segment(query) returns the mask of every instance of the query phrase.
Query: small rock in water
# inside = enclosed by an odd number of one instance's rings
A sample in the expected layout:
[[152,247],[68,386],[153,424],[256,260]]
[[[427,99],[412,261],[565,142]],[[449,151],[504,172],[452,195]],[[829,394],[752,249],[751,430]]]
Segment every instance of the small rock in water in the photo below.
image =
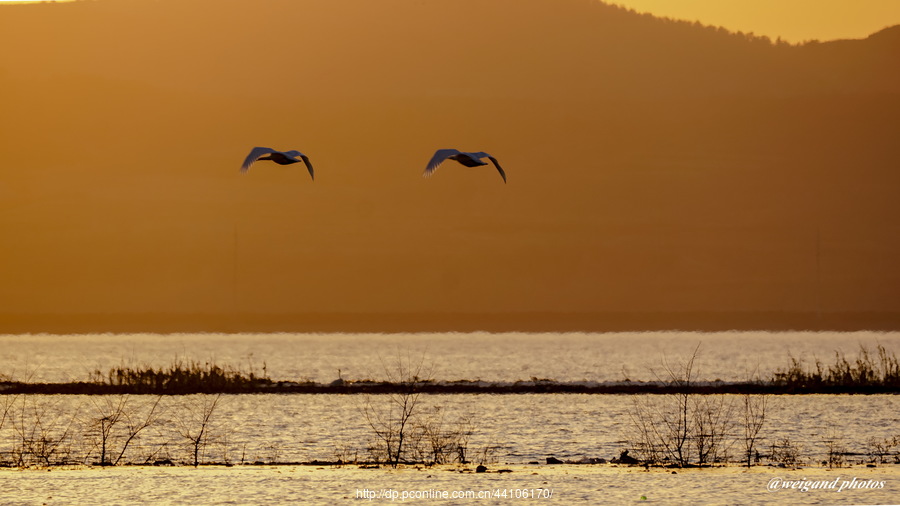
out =
[[486,466],[482,465],[478,465],[475,472],[478,473],[485,473],[487,470]]
[[546,463],[549,464],[563,464],[563,461],[560,460],[555,458],[556,457],[549,457],[547,458],[546,459]]
[[638,460],[628,454],[629,450],[625,449],[627,450],[622,451],[618,459],[613,459],[612,462],[622,464],[638,464],[639,462]]

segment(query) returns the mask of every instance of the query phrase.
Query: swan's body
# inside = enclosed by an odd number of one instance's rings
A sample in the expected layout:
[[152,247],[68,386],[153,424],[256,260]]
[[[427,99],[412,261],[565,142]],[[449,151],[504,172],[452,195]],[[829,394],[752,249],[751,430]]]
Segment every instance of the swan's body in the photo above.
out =
[[454,160],[467,167],[475,167],[489,165],[480,159],[484,158],[488,158],[497,169],[502,178],[506,183],[506,175],[496,159],[487,153],[483,152],[464,152],[454,149],[438,149],[435,153],[425,169],[424,176],[430,176],[442,162],[448,159]]
[[241,172],[245,172],[249,170],[250,166],[257,161],[262,160],[270,160],[280,165],[289,165],[295,163],[303,162],[306,166],[312,179],[314,179],[314,171],[311,163],[308,157],[300,152],[295,150],[282,152],[270,148],[262,147],[254,147],[245,159],[241,167]]

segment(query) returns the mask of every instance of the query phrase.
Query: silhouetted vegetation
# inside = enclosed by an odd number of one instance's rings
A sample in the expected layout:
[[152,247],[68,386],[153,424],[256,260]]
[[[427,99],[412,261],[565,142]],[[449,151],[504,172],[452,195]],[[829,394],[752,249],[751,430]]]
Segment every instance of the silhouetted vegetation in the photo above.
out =
[[[651,394],[744,394],[881,393],[900,392],[900,362],[894,352],[879,344],[874,351],[861,345],[857,357],[850,359],[842,352],[836,350],[834,362],[828,366],[817,358],[810,366],[802,358],[790,357],[790,363],[785,369],[777,369],[771,376],[743,381],[701,381],[694,377],[689,381],[628,381],[604,383],[561,382],[537,378],[505,383],[489,383],[469,380],[439,381],[428,378],[415,377],[415,391],[419,394],[465,394],[474,393],[518,394],[525,393]],[[201,393],[226,393],[393,394],[408,390],[410,384],[401,378],[378,381],[365,379],[323,383],[308,381],[274,380],[266,374],[261,375],[215,364],[178,359],[167,367],[115,367],[104,373],[95,369],[84,382],[42,383],[0,380],[0,394],[90,394],[97,395],[130,394],[179,395]]]
[[187,404],[184,409],[178,411],[182,416],[178,416],[178,433],[189,442],[192,457],[191,462],[194,467],[198,467],[201,462],[201,449],[209,443],[213,429],[212,417],[222,395],[218,394],[213,397],[202,397],[200,402]]
[[[229,441],[229,427],[216,414],[227,397],[218,394],[135,396],[124,394],[88,397],[69,403],[59,396],[11,394],[7,382],[0,398],[0,466],[41,467],[64,465],[175,465],[293,463],[279,461],[280,447],[266,443],[266,436],[247,454],[248,440]],[[767,435],[768,389],[785,388],[771,380],[758,379],[741,385],[763,389],[738,395],[718,395],[709,384],[696,381],[695,355],[683,363],[665,362],[663,375],[653,384],[641,384],[657,395],[634,395],[628,448],[633,456],[613,460],[615,464],[683,467],[742,464],[749,466],[764,463],[783,466],[820,465],[834,468],[864,463],[882,464],[900,462],[900,436],[869,438],[862,448],[851,448],[840,431],[833,426],[816,441],[796,442],[788,438]],[[471,416],[422,401],[422,396],[439,386],[427,370],[408,360],[386,370],[387,382],[360,381],[361,389],[354,390],[355,382],[344,380],[328,385],[314,385],[323,393],[372,393],[360,407],[372,437],[351,441],[334,451],[335,461],[304,462],[310,464],[381,466],[484,463],[494,458],[497,446],[489,445],[470,451],[469,440],[478,427]],[[873,352],[861,347],[859,356],[851,361],[839,352],[833,365],[827,366],[816,360],[819,381],[834,386],[839,378],[849,378],[859,387],[888,383],[897,371],[896,355],[879,345]],[[112,369],[105,377],[93,372],[94,382],[74,384],[115,389],[128,387],[128,378],[165,377],[166,371],[176,378],[193,377],[195,382],[211,377],[221,386],[226,375],[240,388],[259,377],[215,365],[178,361],[166,368]],[[266,377],[261,383],[279,393],[305,388],[311,384],[275,382]],[[534,378],[518,386],[530,385],[540,392],[553,392],[553,381]],[[794,372],[795,381],[805,381],[805,375]],[[568,463],[597,463],[593,459]],[[175,384],[193,384],[180,378]],[[143,379],[135,383],[147,387]]]
[[[394,366],[385,366],[385,372],[390,382],[398,386],[397,390],[378,397],[367,397],[362,410],[367,423],[375,435],[375,441],[367,449],[372,462],[383,463],[395,467],[402,463],[443,464],[455,462],[462,464],[468,463],[468,442],[473,430],[470,420],[464,416],[458,417],[455,422],[449,422],[446,417],[446,411],[439,405],[426,410],[419,403],[423,385],[432,381],[422,377],[430,375],[430,369],[424,368],[424,357],[416,363],[407,357],[398,356]],[[489,452],[487,448],[475,456],[481,465],[488,458]]]
[[87,424],[93,428],[88,433],[93,441],[94,446],[99,446],[99,462],[101,466],[118,464],[123,458],[130,444],[138,437],[141,432],[154,424],[158,415],[157,410],[161,397],[157,397],[145,415],[139,417],[130,404],[131,397],[123,395],[121,396],[102,396],[99,401],[92,400],[93,415]]
[[152,367],[134,368],[120,366],[109,370],[105,375],[99,370],[93,371],[88,383],[112,387],[125,393],[142,394],[146,393],[163,394],[216,393],[224,392],[235,393],[254,391],[273,384],[272,380],[265,376],[261,377],[252,372],[246,374],[238,370],[213,364],[176,359],[169,367],[156,369]]
[[877,387],[896,390],[900,387],[900,364],[895,353],[878,344],[874,353],[866,347],[861,345],[856,359],[851,363],[841,351],[836,351],[834,363],[826,366],[817,358],[813,367],[805,366],[802,360],[792,356],[789,368],[777,370],[773,375],[772,384],[790,389],[815,390],[830,387],[852,388],[857,387],[870,388]]
[[408,448],[404,448],[404,442],[408,444],[407,437],[412,429],[412,421],[416,415],[421,393],[419,385],[426,381],[419,376],[426,373],[423,369],[424,357],[415,365],[407,355],[406,360],[398,356],[394,371],[385,366],[385,371],[391,383],[397,386],[395,391],[387,394],[387,402],[372,403],[368,398],[362,413],[381,444],[371,448],[373,455],[379,456],[393,467],[398,465],[408,452]]
[[[335,460],[287,461],[279,458],[285,448],[278,446],[278,433],[253,430],[249,439],[228,440],[230,416],[218,416],[228,397],[219,395],[173,396],[111,396],[97,400],[90,398],[70,402],[61,396],[23,395],[0,398],[0,441],[0,467],[40,468],[76,465],[100,466],[127,465],[181,465],[185,466],[282,464],[383,466],[496,463],[498,446],[482,443],[470,453],[469,438],[482,428],[470,416],[455,414],[438,405],[421,403],[407,420],[403,447],[396,445],[398,432],[392,429],[393,444],[389,447],[374,440],[354,439],[334,451]],[[673,394],[674,403],[668,405],[662,396],[655,396],[654,407],[676,406],[668,423],[659,425],[660,434],[670,438],[670,444],[655,449],[631,447],[613,465],[671,466],[682,467],[746,464],[739,413],[726,409],[729,402],[738,408],[740,396],[687,396],[687,404],[680,401],[685,397]],[[817,438],[799,442],[789,437],[754,433],[758,450],[751,450],[752,463],[794,467],[812,464],[831,468],[865,464],[900,464],[900,435],[887,434],[850,444],[838,427],[830,426]],[[553,463],[580,464],[606,464],[605,459],[557,460]],[[711,414],[719,419],[713,426],[702,420]],[[387,407],[384,396],[375,402]],[[686,404],[687,416],[679,414]],[[278,423],[267,430],[277,430]]]
[[[664,361],[666,377],[660,381],[673,389],[661,395],[635,395],[630,413],[632,434],[629,438],[629,448],[638,455],[638,462],[649,465],[665,464],[679,467],[707,465],[718,462],[729,462],[729,450],[736,445],[742,461],[748,467],[762,458],[757,450],[766,419],[769,393],[850,392],[897,391],[900,366],[894,353],[878,344],[874,353],[862,345],[853,363],[842,352],[836,352],[834,364],[826,366],[816,359],[815,370],[804,368],[801,361],[792,357],[789,369],[776,371],[770,380],[746,382],[746,386],[758,385],[760,391],[744,393],[741,397],[697,394],[707,393],[696,387],[694,364],[700,346],[687,361],[674,367]],[[841,434],[832,426],[822,440],[825,457],[821,464],[831,468],[843,467],[852,453],[848,451]],[[785,438],[770,444],[769,461],[786,466],[802,465],[802,448]],[[884,462],[883,454],[891,452],[896,445],[896,439],[869,440],[871,461]],[[739,410],[742,416],[732,416]]]
[[[735,410],[735,398],[718,395],[699,395],[692,389],[696,372],[693,366],[700,348],[699,344],[691,356],[683,364],[673,365],[666,361],[664,367],[667,376],[661,381],[678,388],[674,392],[656,396],[638,395],[633,396],[633,407],[629,414],[631,418],[633,434],[630,439],[631,448],[637,452],[640,460],[646,463],[666,462],[681,467],[692,465],[703,466],[726,461],[730,447],[738,440],[742,440],[745,446],[751,448],[764,422],[764,411],[756,411],[754,416],[750,416],[746,409],[754,403],[745,402],[744,429],[739,435],[734,435],[737,422],[733,414]],[[748,395],[743,399],[754,398]]]
[[46,467],[64,465],[87,465],[112,466],[125,464],[148,465],[172,465],[176,463],[197,466],[203,463],[218,433],[212,418],[221,396],[184,396],[176,400],[159,396],[149,399],[139,396],[104,396],[73,405],[56,396],[35,395],[3,396],[0,421],[0,467]]
[[744,454],[746,458],[745,462],[747,467],[751,467],[753,461],[754,451],[762,428],[765,423],[766,411],[768,404],[768,397],[765,395],[758,395],[746,394],[742,396],[742,416],[743,414],[742,425],[743,433],[740,439],[743,444]]

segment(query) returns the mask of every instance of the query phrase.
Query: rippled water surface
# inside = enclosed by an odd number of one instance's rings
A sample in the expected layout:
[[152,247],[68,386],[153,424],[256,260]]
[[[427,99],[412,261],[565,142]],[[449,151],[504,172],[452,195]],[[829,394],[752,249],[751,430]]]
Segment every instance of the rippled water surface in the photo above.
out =
[[[627,447],[629,438],[635,435],[630,416],[636,398],[629,395],[543,394],[422,395],[415,421],[441,421],[449,431],[462,423],[469,435],[468,450],[472,460],[484,458],[500,463],[522,464],[545,461],[548,456],[567,461],[614,458]],[[370,457],[367,449],[379,444],[364,414],[367,404],[377,411],[389,408],[387,395],[250,394],[221,396],[210,425],[211,443],[203,448],[202,461],[235,463],[364,460]],[[857,459],[868,459],[869,438],[886,439],[900,434],[900,398],[894,395],[808,395],[800,396],[771,396],[760,447],[764,455],[772,445],[786,438],[800,448],[804,464],[819,464],[827,450],[826,442],[836,438]],[[4,428],[0,429],[0,457],[7,457],[22,436],[14,420],[21,414],[27,425],[38,419],[50,434],[71,431],[71,451],[88,451],[97,438],[89,421],[102,408],[107,397],[50,395],[19,398]],[[190,463],[190,446],[180,433],[182,426],[196,422],[196,411],[210,395],[163,397],[158,408],[162,418],[132,443],[125,461],[136,463],[164,459]],[[156,399],[151,396],[132,396],[128,410],[138,419]],[[730,457],[737,460],[741,427],[738,423],[729,431]],[[734,407],[736,423],[741,396],[724,395],[725,405]],[[96,449],[86,463],[96,458]]]
[[[464,427],[469,460],[487,463],[491,471],[508,467],[512,473],[478,475],[453,467],[429,469],[358,469],[354,466],[270,466],[277,463],[366,459],[379,443],[366,412],[383,412],[391,404],[387,395],[254,394],[221,396],[210,420],[208,440],[200,449],[200,461],[232,464],[236,467],[164,468],[121,466],[111,469],[0,470],[0,502],[5,504],[82,503],[97,495],[110,503],[330,503],[343,499],[362,500],[359,490],[500,490],[553,488],[555,496],[541,500],[560,502],[608,500],[614,502],[680,502],[684,497],[701,504],[772,503],[828,504],[897,502],[900,479],[894,465],[865,468],[872,459],[873,442],[900,436],[900,398],[894,395],[771,395],[758,446],[763,458],[755,469],[655,471],[599,465],[545,466],[548,456],[571,462],[615,458],[635,435],[633,417],[637,404],[662,396],[535,394],[421,395],[416,422],[443,423],[445,428]],[[899,333],[728,333],[309,335],[170,335],[0,336],[0,374],[17,380],[44,381],[85,380],[91,372],[121,365],[165,367],[177,359],[217,363],[283,380],[385,379],[399,360],[421,364],[438,380],[475,379],[506,382],[536,378],[573,381],[653,380],[691,355],[700,345],[694,370],[698,379],[742,380],[787,366],[791,356],[830,363],[838,350],[852,360],[860,346],[900,349]],[[24,441],[66,439],[56,455],[73,455],[82,464],[98,460],[97,420],[104,407],[122,399],[114,396],[0,396],[7,414],[0,428],[0,461],[13,462]],[[156,422],[132,441],[122,462],[191,462],[191,448],[184,436],[211,395],[161,397],[156,408]],[[799,493],[795,491],[767,492],[771,479],[834,479],[842,477],[879,478],[886,486],[876,491]],[[740,396],[709,396],[722,401],[734,423],[727,431],[724,456],[734,462],[740,452]],[[787,440],[799,453],[801,471],[769,467],[767,455]],[[154,396],[129,396],[127,413],[137,421],[157,402]],[[842,447],[846,468],[830,470],[821,465],[834,441]],[[477,503],[506,504],[521,502],[492,496]],[[427,500],[435,504],[452,504],[458,501]],[[110,444],[121,448],[121,435]]]
[[836,350],[853,357],[861,345],[874,349],[878,343],[892,350],[900,350],[900,333],[725,332],[713,333],[648,332],[644,333],[488,334],[484,333],[402,334],[184,334],[166,335],[144,334],[114,335],[0,335],[0,374],[35,381],[85,380],[92,370],[107,371],[114,366],[167,366],[179,358],[230,366],[258,374],[264,372],[274,379],[331,382],[341,376],[345,379],[384,379],[399,357],[423,364],[437,380],[517,381],[538,378],[562,381],[593,381],[652,380],[664,375],[664,364],[680,364],[699,347],[695,368],[698,379],[745,380],[757,374],[765,376],[790,364],[790,357],[832,363]]
[[[900,473],[890,468],[851,468],[837,472],[820,469],[791,470],[787,469],[755,468],[749,471],[738,468],[671,471],[615,468],[600,466],[509,466],[512,472],[475,474],[451,468],[435,469],[382,469],[275,467],[205,468],[135,468],[56,470],[52,472],[24,472],[0,470],[0,501],[4,504],[71,504],[75,503],[152,504],[338,504],[348,502],[363,504],[646,504],[692,504],[715,505],[754,504],[896,504],[900,493]],[[838,483],[834,489],[788,490],[769,491],[768,485],[785,481]],[[483,494],[483,499],[436,499],[401,500],[401,494]],[[882,488],[837,490],[841,483],[854,481],[881,484]]]

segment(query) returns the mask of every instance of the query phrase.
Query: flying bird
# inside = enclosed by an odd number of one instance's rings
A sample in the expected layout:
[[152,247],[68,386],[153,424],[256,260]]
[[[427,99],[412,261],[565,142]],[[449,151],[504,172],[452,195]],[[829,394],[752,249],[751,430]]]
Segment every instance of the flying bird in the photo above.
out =
[[[257,161],[262,160],[270,160],[280,165],[288,165],[302,161],[306,166],[312,179],[314,180],[314,171],[311,163],[308,157],[300,152],[295,150],[282,152],[270,148],[262,147],[254,147],[245,159],[241,167],[241,172],[243,173],[249,170],[250,166]],[[296,159],[299,155],[300,159]]]
[[464,152],[454,149],[438,149],[429,162],[423,175],[430,176],[442,162],[448,159],[454,160],[467,167],[475,167],[489,165],[480,159],[484,158],[488,158],[497,169],[505,183],[506,181],[506,174],[496,159],[487,153],[483,152]]

